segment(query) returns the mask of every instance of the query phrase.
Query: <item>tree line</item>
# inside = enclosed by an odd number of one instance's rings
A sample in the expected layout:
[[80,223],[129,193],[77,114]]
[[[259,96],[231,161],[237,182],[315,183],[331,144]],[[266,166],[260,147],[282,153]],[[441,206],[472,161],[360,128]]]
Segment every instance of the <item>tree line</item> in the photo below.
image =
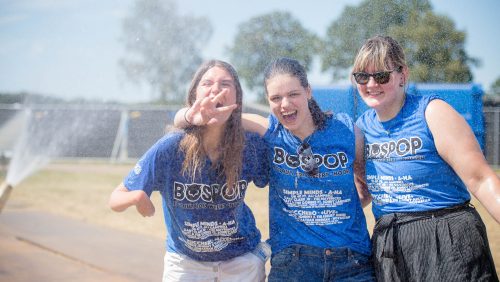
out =
[[[411,71],[411,80],[415,82],[434,82],[465,83],[473,81],[472,67],[480,67],[480,61],[468,54],[465,49],[466,32],[458,30],[450,18],[435,13],[429,0],[366,0],[355,6],[346,6],[338,19],[333,19],[323,38],[306,28],[288,11],[275,11],[248,19],[240,24],[231,45],[226,50],[231,63],[236,67],[243,82],[249,89],[258,93],[262,91],[263,69],[269,61],[278,56],[286,56],[298,59],[309,71],[315,58],[320,59],[322,72],[330,77],[332,82],[347,78],[357,50],[367,38],[377,34],[391,35],[403,45]],[[183,16],[179,14],[175,0],[137,0],[129,16],[124,20],[122,40],[128,51],[127,55],[119,61],[131,81],[146,81],[155,89],[158,101],[169,102],[182,100],[188,83],[195,69],[203,60],[202,53],[204,45],[211,37],[214,28],[206,17]],[[500,95],[500,77],[492,87],[493,94]]]
[[[310,71],[314,61],[320,62],[321,72],[329,77],[332,83],[349,78],[349,71],[359,47],[368,38],[377,34],[390,35],[400,42],[404,47],[411,73],[410,79],[415,82],[430,82],[463,83],[472,82],[474,78],[471,69],[480,66],[480,60],[470,56],[465,49],[466,32],[458,30],[451,18],[434,13],[430,0],[365,0],[357,5],[347,5],[337,19],[332,19],[323,38],[307,29],[289,11],[275,11],[250,18],[240,23],[231,44],[225,50],[230,63],[235,66],[244,85],[265,100],[262,85],[264,68],[274,57],[285,56],[297,59]],[[122,23],[122,34],[120,39],[128,52],[118,62],[130,81],[149,84],[154,92],[154,103],[182,103],[185,95],[187,86],[195,70],[204,59],[202,55],[204,46],[210,39],[213,33],[213,27],[208,18],[182,15],[178,11],[175,0],[136,0],[128,15]],[[500,96],[500,76],[491,86],[489,96]],[[2,95],[5,101],[16,99],[7,95]]]

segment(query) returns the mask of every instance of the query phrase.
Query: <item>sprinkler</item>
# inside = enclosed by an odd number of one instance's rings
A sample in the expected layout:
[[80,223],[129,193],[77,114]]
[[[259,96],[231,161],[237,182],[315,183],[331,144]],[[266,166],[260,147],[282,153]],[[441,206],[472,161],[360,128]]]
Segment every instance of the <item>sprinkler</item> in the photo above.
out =
[[7,201],[8,198],[12,190],[13,186],[7,183],[8,182],[3,182],[0,186],[0,214],[2,210]]

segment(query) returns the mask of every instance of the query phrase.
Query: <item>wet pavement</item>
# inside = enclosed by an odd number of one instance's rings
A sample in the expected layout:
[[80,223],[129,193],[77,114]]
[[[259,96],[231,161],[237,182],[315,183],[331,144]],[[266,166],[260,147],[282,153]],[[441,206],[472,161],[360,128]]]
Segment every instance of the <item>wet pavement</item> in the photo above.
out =
[[157,238],[94,225],[79,221],[46,213],[31,211],[13,211],[4,209],[0,215],[0,281],[104,281],[108,282],[135,281],[161,281],[163,267],[164,241]]

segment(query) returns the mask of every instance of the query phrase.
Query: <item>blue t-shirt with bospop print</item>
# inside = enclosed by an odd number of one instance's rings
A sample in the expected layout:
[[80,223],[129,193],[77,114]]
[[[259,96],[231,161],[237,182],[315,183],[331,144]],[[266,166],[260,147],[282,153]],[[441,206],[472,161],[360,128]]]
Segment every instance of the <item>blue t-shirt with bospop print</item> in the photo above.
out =
[[269,184],[270,218],[270,244],[274,254],[291,245],[306,245],[324,248],[334,248],[347,247],[362,254],[371,254],[370,240],[365,218],[354,182],[355,138],[352,120],[345,114],[338,114],[329,118],[324,129],[316,131],[304,140],[309,144],[318,167],[318,174],[311,176],[304,168],[305,156],[299,157],[297,150],[303,142],[280,124],[274,115],[269,116],[269,128],[263,137],[270,148],[270,180]]
[[400,111],[393,119],[383,122],[379,121],[375,111],[371,108],[358,118],[357,124],[364,133],[365,137],[366,173],[367,183],[373,199],[372,204],[373,213],[377,219],[387,213],[424,211],[445,208],[460,204],[470,200],[470,196],[463,182],[451,167],[440,156],[434,143],[434,139],[426,121],[425,112],[428,105],[433,99],[440,99],[435,95],[429,95],[423,96],[406,94],[405,103]]
[[130,190],[144,190],[149,196],[154,191],[159,191],[163,200],[163,210],[167,233],[167,251],[179,253],[200,261],[219,261],[231,259],[253,250],[260,241],[261,235],[256,226],[255,219],[251,211],[244,201],[248,187],[251,182],[260,187],[267,186],[268,172],[267,153],[265,143],[257,134],[247,133],[243,155],[242,172],[234,188],[229,190],[225,182],[225,177],[220,175],[208,158],[194,179],[181,173],[184,156],[179,144],[185,133],[169,133],[162,138],[148,150],[124,180],[125,186]]

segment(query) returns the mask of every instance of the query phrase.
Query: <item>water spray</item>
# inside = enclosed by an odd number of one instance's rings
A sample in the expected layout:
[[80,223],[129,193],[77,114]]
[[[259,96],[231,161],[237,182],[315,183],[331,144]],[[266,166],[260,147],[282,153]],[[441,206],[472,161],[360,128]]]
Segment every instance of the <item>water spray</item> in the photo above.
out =
[[5,181],[0,186],[0,214],[2,210],[7,201],[10,194],[13,188],[12,185],[11,185]]

